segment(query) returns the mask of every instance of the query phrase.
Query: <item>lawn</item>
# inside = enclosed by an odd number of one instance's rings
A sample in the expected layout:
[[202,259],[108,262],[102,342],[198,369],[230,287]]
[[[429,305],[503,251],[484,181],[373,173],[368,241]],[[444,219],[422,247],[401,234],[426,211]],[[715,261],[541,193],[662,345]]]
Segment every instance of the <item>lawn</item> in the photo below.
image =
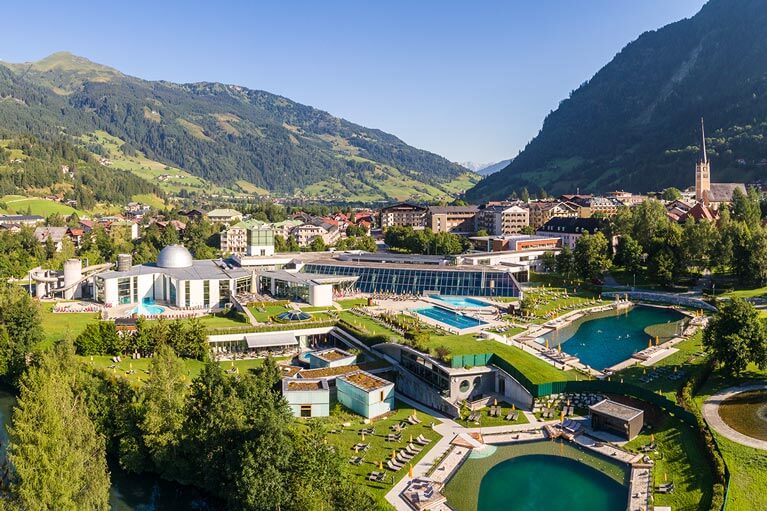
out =
[[[144,382],[148,380],[149,376],[149,369],[151,362],[151,358],[133,359],[126,357],[122,357],[122,361],[118,363],[112,362],[112,356],[106,355],[89,357],[80,357],[85,363],[90,364],[97,368],[110,370],[117,376],[122,377],[134,382]],[[243,359],[245,360],[224,361],[218,363],[226,369],[237,368],[240,374],[250,369],[259,367],[263,365],[265,359]],[[191,359],[181,359],[186,369],[186,378],[189,382],[198,375],[204,366],[203,362]],[[284,358],[275,358],[275,360],[284,360]],[[131,371],[135,371],[133,374],[127,374]]]
[[347,299],[337,300],[336,303],[340,305],[344,310],[349,309],[356,307],[361,307],[367,305],[367,298],[355,298],[353,299]]
[[52,214],[57,213],[63,216],[68,216],[75,212],[81,215],[84,213],[69,206],[55,201],[37,197],[29,197],[17,195],[8,195],[0,198],[0,201],[6,204],[5,212],[11,214],[26,214],[28,210],[31,210],[31,214],[46,217]]
[[[523,424],[529,423],[526,415],[520,410],[517,419],[513,421],[509,421],[505,420],[505,416],[512,411],[512,405],[505,402],[498,402],[501,407],[501,413],[499,417],[490,416],[490,406],[479,411],[481,415],[478,422],[471,422],[465,419],[455,419],[456,423],[468,428],[504,426]],[[467,419],[471,413],[467,411],[463,411],[463,414]]]
[[271,318],[282,312],[293,310],[285,305],[267,305],[263,307],[250,306],[248,307],[250,311],[258,322],[263,323],[271,321]]
[[[634,384],[655,392],[661,391],[664,396],[672,402],[676,402],[676,396],[678,392],[690,376],[700,370],[708,356],[701,354],[704,350],[702,342],[702,333],[698,332],[693,336],[675,346],[679,351],[659,361],[649,368],[638,364],[618,372],[612,378],[616,380],[620,378],[626,383]],[[678,379],[670,378],[674,373],[684,370],[685,376]],[[654,380],[648,382],[639,380],[647,377],[655,374]],[[668,370],[656,371],[660,368],[666,368]]]
[[767,287],[759,287],[761,288],[748,289],[736,290],[730,291],[719,296],[719,298],[749,298],[764,297],[767,293]]
[[658,506],[669,506],[675,511],[708,511],[712,493],[713,477],[705,454],[705,450],[693,426],[671,417],[664,417],[662,423],[649,432],[646,427],[642,433],[626,445],[627,449],[638,452],[638,448],[652,442],[653,438],[658,447],[657,452],[649,454],[654,461],[654,482],[656,486],[666,481],[675,483],[675,491],[668,494],[654,493],[654,504]]
[[[408,474],[407,466],[396,473],[386,468],[385,464],[391,457],[392,452],[406,447],[411,437],[415,438],[421,435],[432,440],[412,461],[413,466],[438,442],[440,436],[430,428],[430,424],[437,421],[431,416],[419,411],[416,417],[423,422],[417,425],[408,425],[403,431],[402,437],[403,441],[395,443],[386,441],[386,435],[391,432],[391,426],[407,419],[413,413],[413,409],[397,401],[395,411],[384,418],[375,419],[368,425],[363,424],[361,417],[347,412],[339,406],[334,409],[330,417],[305,420],[300,422],[300,427],[309,428],[322,427],[328,432],[326,436],[329,442],[337,447],[342,456],[350,458],[356,455],[352,447],[357,443],[369,443],[371,447],[364,453],[357,454],[364,457],[363,463],[358,466],[349,463],[348,467],[354,482],[366,486],[379,501],[383,501],[385,495],[397,481]],[[378,463],[383,463],[386,479],[382,484],[366,480],[371,471],[380,471]],[[360,431],[369,427],[374,428],[374,435],[366,435],[363,442]],[[352,424],[346,428],[343,423]]]
[[250,325],[245,315],[239,312],[239,315],[235,318],[219,315],[207,315],[199,318],[203,325],[208,328],[217,328],[240,327]]
[[[767,485],[767,451],[760,450],[740,445],[725,438],[713,432],[723,457],[730,471],[731,477],[727,505],[727,511],[749,511],[759,509],[767,509],[767,494],[764,490]],[[695,397],[695,403],[700,408],[705,400],[711,395],[725,388],[745,383],[767,381],[767,370],[760,370],[752,364],[739,378],[726,377],[721,371],[715,371],[709,378]]]
[[57,341],[67,337],[73,340],[85,329],[88,324],[97,322],[101,319],[98,313],[53,313],[54,304],[50,303],[45,303],[40,306],[41,322],[44,333],[43,347],[48,347]]

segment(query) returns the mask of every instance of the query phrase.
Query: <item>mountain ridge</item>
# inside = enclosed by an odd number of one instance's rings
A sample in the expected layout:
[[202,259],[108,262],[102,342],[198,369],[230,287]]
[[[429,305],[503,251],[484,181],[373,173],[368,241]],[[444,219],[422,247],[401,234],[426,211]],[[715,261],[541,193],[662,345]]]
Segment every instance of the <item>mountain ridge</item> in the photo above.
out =
[[578,188],[585,192],[603,192],[618,188],[642,192],[673,186],[683,188],[693,184],[694,168],[699,142],[699,117],[705,117],[714,181],[754,182],[767,178],[767,167],[763,161],[767,149],[767,4],[756,0],[711,0],[694,16],[645,33],[627,45],[589,80],[574,91],[544,121],[540,131],[505,169],[483,180],[466,193],[469,200],[504,198],[527,187],[532,193],[542,187],[549,193],[568,193]]
[[[466,170],[436,154],[409,146],[395,135],[361,126],[323,111],[278,95],[237,85],[208,82],[180,84],[167,81],[149,81],[123,74],[115,69],[66,52],[58,52],[36,62],[19,64],[0,63],[0,128],[42,136],[51,136],[62,130],[76,138],[100,129],[124,141],[126,152],[139,151],[154,160],[178,167],[218,185],[235,186],[239,180],[281,194],[302,194],[304,189],[325,190],[328,196],[341,199],[356,196],[374,200],[413,198],[422,200],[453,197],[459,192],[452,183],[457,180],[470,187],[475,178],[466,177]],[[402,189],[408,193],[395,193],[396,183],[403,180],[409,184]]]

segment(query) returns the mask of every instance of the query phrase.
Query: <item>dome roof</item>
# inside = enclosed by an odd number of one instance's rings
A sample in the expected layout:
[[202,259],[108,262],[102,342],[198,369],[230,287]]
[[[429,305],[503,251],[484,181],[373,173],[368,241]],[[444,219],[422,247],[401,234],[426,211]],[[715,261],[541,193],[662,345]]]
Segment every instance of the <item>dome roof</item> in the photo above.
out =
[[163,268],[184,268],[191,267],[193,263],[193,258],[190,252],[184,247],[177,244],[164,247],[159,254],[156,263],[157,266]]

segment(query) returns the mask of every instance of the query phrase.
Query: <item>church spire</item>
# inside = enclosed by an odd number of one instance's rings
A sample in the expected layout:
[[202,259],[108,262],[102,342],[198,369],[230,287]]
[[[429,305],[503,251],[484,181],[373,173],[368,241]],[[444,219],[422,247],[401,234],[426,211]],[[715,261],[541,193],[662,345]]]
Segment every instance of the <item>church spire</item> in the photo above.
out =
[[703,163],[708,163],[707,156],[705,137],[704,120],[702,116],[701,119],[701,160],[699,160]]

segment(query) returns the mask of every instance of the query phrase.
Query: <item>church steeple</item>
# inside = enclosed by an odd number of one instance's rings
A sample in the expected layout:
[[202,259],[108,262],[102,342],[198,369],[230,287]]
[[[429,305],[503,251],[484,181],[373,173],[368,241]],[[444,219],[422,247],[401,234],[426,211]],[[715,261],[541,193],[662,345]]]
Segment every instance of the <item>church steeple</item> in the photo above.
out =
[[705,140],[704,121],[701,116],[701,152],[699,160],[696,165],[695,182],[695,186],[696,200],[703,202],[705,204],[708,202],[711,188],[710,164],[707,157],[706,145]]

